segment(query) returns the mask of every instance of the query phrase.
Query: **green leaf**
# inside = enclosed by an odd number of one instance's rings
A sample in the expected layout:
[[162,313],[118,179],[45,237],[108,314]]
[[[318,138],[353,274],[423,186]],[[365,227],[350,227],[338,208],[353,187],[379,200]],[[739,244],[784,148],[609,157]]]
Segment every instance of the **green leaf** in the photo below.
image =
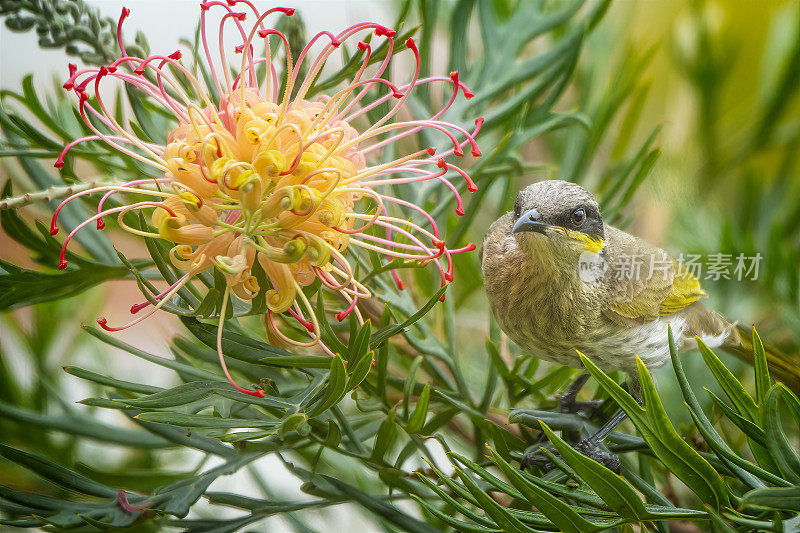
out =
[[120,341],[117,337],[112,336],[94,327],[85,325],[83,327],[86,332],[107,344],[125,351],[140,358],[167,368],[169,368],[184,375],[191,376],[203,380],[213,380],[218,379],[221,381],[224,379],[211,373],[171,359],[150,354],[133,346]]
[[797,446],[790,443],[783,428],[779,404],[782,394],[781,386],[775,385],[770,389],[765,401],[766,410],[763,422],[767,449],[782,475],[785,479],[796,485],[800,485],[800,458],[797,453]]
[[62,369],[67,373],[82,379],[103,385],[113,387],[122,390],[146,394],[151,394],[164,390],[151,385],[141,384],[125,381],[98,374],[94,372],[77,367],[71,366],[66,366]]
[[755,489],[745,494],[740,502],[740,507],[755,506],[765,508],[800,512],[800,486],[792,487],[770,488]]
[[546,424],[542,423],[541,428],[567,463],[604,501],[610,508],[623,517],[639,521],[646,520],[649,516],[642,501],[635,491],[623,478],[597,462],[575,450],[554,433]]
[[389,451],[397,436],[395,417],[395,411],[393,408],[381,424],[376,435],[375,441],[371,457],[373,461],[380,463],[385,461],[384,456]]
[[0,258],[0,311],[51,301],[67,298],[80,294],[97,285],[113,279],[122,279],[130,277],[130,272],[127,268],[121,267],[83,265],[79,267],[56,272],[43,272],[22,268]]
[[413,412],[410,417],[406,426],[406,431],[410,433],[418,433],[424,425],[427,415],[430,396],[430,383],[426,383],[419,397]]
[[785,484],[789,483],[769,472],[762,469],[735,453],[715,429],[703,411],[694,393],[691,388],[683,368],[683,364],[678,356],[671,328],[668,328],[668,340],[672,363],[687,406],[698,430],[723,464],[745,483],[752,488],[760,488],[765,487],[763,480],[773,484]]
[[724,414],[731,421],[738,427],[752,440],[759,444],[764,444],[764,432],[758,425],[739,415],[734,409],[730,407],[720,398],[708,389],[705,390],[714,403]]
[[413,494],[410,496],[423,506],[437,518],[450,526],[457,531],[471,533],[502,533],[502,530],[496,527],[487,528],[473,525],[466,522],[454,519],[452,516],[441,511],[425,500]]
[[511,533],[525,533],[532,530],[526,526],[516,518],[505,508],[500,505],[477,485],[470,475],[459,468],[455,468],[455,472],[469,491],[477,501],[480,507],[503,531]]
[[[497,525],[492,521],[477,514],[471,509],[460,502],[453,497],[422,473],[418,472],[417,477],[441,499],[445,503],[456,511],[467,518],[487,527],[494,529]],[[438,470],[432,469],[447,486],[454,485],[460,490],[469,495],[468,491],[457,485]],[[457,490],[452,491],[458,495]]]
[[307,429],[308,416],[304,413],[295,413],[284,419],[280,425],[278,431],[279,438],[284,439],[287,433],[291,431],[301,431],[301,428],[305,426]]
[[347,373],[345,364],[340,355],[330,359],[330,371],[325,396],[314,407],[309,416],[313,418],[324,412],[338,403],[344,396],[347,390]]
[[405,531],[416,533],[437,533],[436,529],[390,505],[379,500],[348,484],[333,477],[321,474],[317,477],[322,479],[333,487],[338,491],[348,496],[357,502],[365,508]]
[[143,470],[126,470],[121,472],[109,471],[102,469],[96,469],[86,464],[78,462],[75,466],[75,471],[93,480],[106,485],[141,491],[152,491],[192,476],[196,473],[191,471],[183,472],[167,472],[161,469]]
[[14,420],[22,424],[39,426],[46,429],[59,431],[67,434],[89,438],[97,442],[103,442],[143,449],[165,448],[170,446],[169,442],[159,437],[146,432],[113,426],[97,421],[88,414],[70,414],[49,415],[41,413],[0,402],[0,416],[10,420]]
[[637,367],[644,397],[646,409],[639,406],[637,402],[614,381],[590,360],[580,353],[583,365],[628,415],[656,457],[677,477],[681,480],[704,501],[716,508],[730,505],[728,491],[719,475],[708,462],[677,433],[668,417],[658,396],[651,377],[641,360],[637,357]]
[[86,494],[101,497],[116,497],[117,493],[115,489],[96,482],[82,475],[72,471],[44,458],[15,449],[0,443],[0,456],[20,465],[36,473],[46,479],[64,488]]
[[[254,363],[267,356],[293,356],[292,353],[254,338],[235,332],[229,325],[223,328],[222,341],[223,354],[244,361]],[[207,346],[216,350],[217,338],[217,325],[201,322],[192,317],[182,316],[181,320],[191,333]]]
[[400,333],[418,321],[430,311],[437,302],[444,294],[449,286],[448,284],[438,290],[428,301],[425,305],[407,319],[401,323],[382,328],[373,334],[370,343],[374,348],[379,346],[391,337]]
[[141,413],[134,417],[138,419],[147,422],[184,427],[211,428],[221,428],[262,427],[269,428],[278,426],[278,422],[274,420],[223,418],[208,415],[186,414],[166,411],[164,412],[154,411]]
[[287,356],[279,355],[274,355],[261,358],[258,361],[266,365],[278,367],[293,368],[330,368],[330,356],[322,355],[291,355]]
[[766,354],[762,341],[754,326],[752,332],[752,340],[754,356],[755,383],[756,391],[756,402],[760,407],[763,403],[771,386],[771,382]]
[[494,451],[490,450],[492,459],[500,468],[508,480],[530,504],[534,505],[557,527],[562,531],[579,533],[597,531],[606,527],[593,524],[578,514],[574,508],[533,483],[527,481],[519,469],[513,467]]
[[742,385],[724,364],[707,346],[698,336],[697,341],[698,348],[706,364],[713,374],[715,378],[731,401],[739,414],[751,422],[758,422],[759,419],[758,408],[752,398],[746,391]]
[[416,382],[415,378],[419,367],[425,358],[422,355],[415,357],[411,364],[405,377],[403,391],[403,419],[408,420],[410,408],[409,410],[410,399]]
[[117,400],[134,407],[142,409],[159,409],[183,405],[197,401],[212,395],[216,394],[242,402],[269,407],[289,408],[294,405],[279,398],[267,396],[262,398],[238,392],[231,384],[214,381],[197,381],[183,384],[167,390],[162,390],[152,394],[133,399],[121,399]]

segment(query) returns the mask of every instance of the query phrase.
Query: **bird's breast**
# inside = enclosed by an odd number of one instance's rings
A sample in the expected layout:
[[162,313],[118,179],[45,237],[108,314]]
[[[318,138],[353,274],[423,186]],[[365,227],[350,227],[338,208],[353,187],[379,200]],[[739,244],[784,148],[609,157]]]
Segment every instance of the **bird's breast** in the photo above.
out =
[[548,257],[544,253],[536,258],[530,257],[518,247],[513,236],[484,244],[482,265],[487,295],[494,314],[504,332],[521,347],[543,358],[569,366],[580,366],[580,361],[575,350],[585,346],[591,342],[597,321],[602,319],[600,312],[599,295],[594,293],[594,288],[581,281],[578,276],[577,263],[573,265],[557,257]]

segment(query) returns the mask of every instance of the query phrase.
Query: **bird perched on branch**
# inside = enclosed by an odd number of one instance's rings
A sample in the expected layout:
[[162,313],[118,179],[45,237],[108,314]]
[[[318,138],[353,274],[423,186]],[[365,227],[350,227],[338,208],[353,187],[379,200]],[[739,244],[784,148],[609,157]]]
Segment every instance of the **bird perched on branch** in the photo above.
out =
[[[638,398],[639,386],[635,363],[636,354],[650,370],[664,365],[670,358],[666,329],[670,323],[678,350],[696,347],[695,335],[712,348],[722,347],[752,362],[752,335],[699,302],[705,293],[696,277],[684,266],[659,248],[603,222],[598,203],[588,191],[574,183],[557,180],[536,182],[519,192],[513,212],[506,213],[491,225],[484,240],[481,257],[486,292],[493,312],[502,330],[523,349],[542,359],[577,368],[581,367],[578,350],[606,371],[623,370],[629,375],[629,391]],[[613,467],[618,466],[618,458],[596,447],[626,416],[619,411],[596,434],[577,444],[577,449]],[[775,348],[767,347],[770,366],[779,379],[798,381],[797,366]],[[562,395],[558,410],[569,413],[580,406],[575,397],[589,376],[585,371]]]

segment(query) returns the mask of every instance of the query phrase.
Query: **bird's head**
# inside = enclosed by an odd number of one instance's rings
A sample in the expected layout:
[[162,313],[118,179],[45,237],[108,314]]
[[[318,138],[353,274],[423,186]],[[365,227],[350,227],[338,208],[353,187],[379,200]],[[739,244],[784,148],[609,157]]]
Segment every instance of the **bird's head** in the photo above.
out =
[[558,180],[547,180],[532,184],[519,192],[514,206],[514,222],[512,233],[521,247],[534,254],[547,252],[551,255],[570,257],[586,252],[597,253],[604,247],[604,227],[598,204],[591,193],[575,183]]

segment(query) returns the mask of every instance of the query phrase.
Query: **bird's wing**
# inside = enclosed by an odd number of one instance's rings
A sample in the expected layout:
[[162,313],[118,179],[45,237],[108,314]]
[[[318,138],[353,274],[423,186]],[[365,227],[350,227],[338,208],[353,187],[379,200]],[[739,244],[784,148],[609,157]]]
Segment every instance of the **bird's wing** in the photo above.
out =
[[609,282],[609,298],[604,314],[613,321],[627,325],[636,325],[675,313],[706,295],[695,276],[663,250],[610,226],[606,226],[607,240],[607,259],[610,263],[607,278]]

